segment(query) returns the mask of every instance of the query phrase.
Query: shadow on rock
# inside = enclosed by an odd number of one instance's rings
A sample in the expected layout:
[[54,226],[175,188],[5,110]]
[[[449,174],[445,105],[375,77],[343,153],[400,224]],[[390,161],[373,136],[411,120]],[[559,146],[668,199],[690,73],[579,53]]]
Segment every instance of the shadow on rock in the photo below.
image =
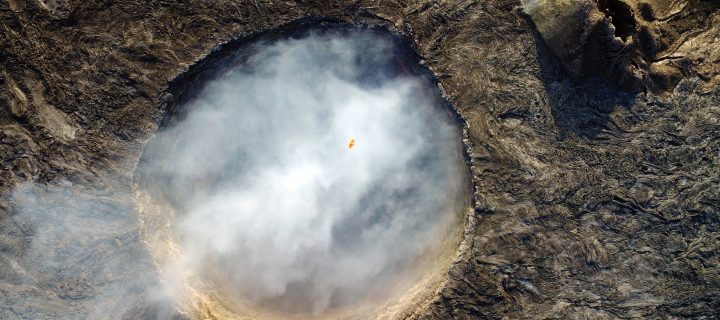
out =
[[592,76],[574,79],[562,65],[558,58],[548,48],[540,34],[534,31],[534,39],[540,65],[540,75],[547,93],[553,117],[557,126],[560,139],[564,140],[572,136],[592,140],[601,140],[623,130],[612,121],[611,114],[614,109],[620,106],[629,108],[635,104],[638,94],[624,91],[599,76]]

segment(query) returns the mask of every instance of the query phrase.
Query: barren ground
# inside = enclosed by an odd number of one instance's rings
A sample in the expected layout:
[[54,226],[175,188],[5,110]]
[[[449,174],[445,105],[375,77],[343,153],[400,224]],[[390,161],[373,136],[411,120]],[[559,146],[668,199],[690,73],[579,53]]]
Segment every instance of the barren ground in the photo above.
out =
[[[550,51],[516,1],[249,1],[241,3],[230,1],[132,1],[2,0],[0,10],[0,184],[0,319],[83,318],[98,300],[98,287],[142,279],[138,271],[153,264],[144,257],[137,227],[129,226],[122,235],[94,242],[88,260],[107,260],[120,255],[139,256],[137,264],[106,273],[89,265],[59,279],[34,266],[29,250],[40,232],[19,220],[13,190],[29,182],[80,190],[92,189],[108,207],[134,212],[129,197],[135,168],[144,144],[162,121],[170,83],[220,44],[308,16],[359,23],[385,23],[413,41],[418,54],[441,81],[441,87],[466,122],[474,189],[474,211],[466,226],[465,245],[449,271],[447,283],[432,302],[409,317],[426,319],[529,318],[715,318],[720,310],[720,108],[720,12],[715,1],[626,1],[635,11],[637,38],[650,37],[655,47],[646,48],[634,63],[649,74],[638,91],[622,92],[612,78],[586,76],[573,80]],[[137,291],[136,298],[97,317],[146,318],[156,313]]]

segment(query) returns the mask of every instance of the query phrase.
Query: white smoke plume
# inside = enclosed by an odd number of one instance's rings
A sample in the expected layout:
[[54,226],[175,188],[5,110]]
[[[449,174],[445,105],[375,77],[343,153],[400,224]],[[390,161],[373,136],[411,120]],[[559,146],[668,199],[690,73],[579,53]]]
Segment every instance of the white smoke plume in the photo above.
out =
[[0,227],[2,249],[0,253],[0,291],[0,319],[170,319],[174,314],[173,301],[161,291],[152,259],[139,238],[138,221],[132,203],[130,189],[83,188],[68,181],[56,181],[48,185],[26,183],[16,188],[11,196],[15,214]]
[[[178,218],[170,223],[185,259],[168,269],[190,270],[211,284],[223,283],[223,292],[280,310],[320,312],[330,307],[350,304],[389,285],[416,259],[443,239],[453,216],[449,211],[463,182],[459,130],[441,103],[430,81],[409,74],[390,37],[357,31],[317,34],[299,38],[249,46],[215,65],[213,80],[193,88],[195,95],[182,106],[187,115],[158,133],[147,145],[139,173],[148,179],[143,185],[177,207]],[[143,242],[130,185],[105,176],[96,190],[66,181],[23,185],[13,192],[14,215],[0,226],[0,318],[67,319],[168,319],[176,316],[172,289],[160,286],[154,262]],[[351,150],[348,144],[352,137],[357,142]]]
[[[195,95],[180,107],[188,112],[184,118],[157,135],[145,150],[145,175],[163,177],[160,188],[181,212],[173,227],[188,265],[196,274],[219,274],[236,295],[283,310],[310,310],[316,312],[355,301],[382,287],[444,236],[448,223],[449,209],[462,182],[458,128],[439,101],[429,80],[387,70],[405,68],[390,39],[367,32],[356,32],[313,34],[304,37],[256,45],[225,60],[221,73],[197,90]],[[349,148],[350,139],[356,139],[355,147]]]

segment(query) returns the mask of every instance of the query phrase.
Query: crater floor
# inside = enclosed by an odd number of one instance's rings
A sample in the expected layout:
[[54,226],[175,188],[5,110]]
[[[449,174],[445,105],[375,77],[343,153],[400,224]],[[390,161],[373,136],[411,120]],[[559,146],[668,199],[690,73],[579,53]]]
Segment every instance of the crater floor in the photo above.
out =
[[160,278],[176,283],[163,289],[190,314],[201,313],[204,308],[242,318],[396,318],[430,298],[443,281],[457,250],[470,192],[462,135],[462,122],[450,104],[443,99],[431,72],[422,66],[406,41],[385,28],[315,21],[304,19],[247,39],[243,37],[224,46],[188,71],[169,91],[176,91],[163,125],[145,147],[136,177],[143,236],[160,268]]

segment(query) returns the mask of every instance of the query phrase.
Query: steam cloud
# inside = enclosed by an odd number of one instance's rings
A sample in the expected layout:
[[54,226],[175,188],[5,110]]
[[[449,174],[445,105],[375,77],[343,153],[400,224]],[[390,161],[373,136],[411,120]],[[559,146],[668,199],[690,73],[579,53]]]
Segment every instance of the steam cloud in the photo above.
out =
[[16,214],[0,225],[2,249],[0,259],[0,319],[170,319],[174,313],[174,303],[163,291],[156,274],[152,259],[139,239],[138,224],[128,189],[122,187],[85,189],[66,181],[55,181],[48,185],[28,183],[19,186],[11,196]]
[[[387,71],[399,67],[395,44],[373,33],[356,31],[350,34],[328,33],[258,45],[227,59],[222,73],[199,90],[182,108],[189,111],[184,119],[155,137],[146,150],[148,172],[165,180],[164,190],[182,213],[175,226],[189,268],[200,274],[218,273],[241,296],[282,309],[322,311],[328,307],[350,303],[387,283],[442,237],[448,222],[448,209],[461,182],[458,155],[459,132],[432,93],[431,83],[420,78]],[[358,142],[353,149],[347,147],[352,137]]]
[[[328,307],[349,304],[386,285],[443,236],[452,216],[448,210],[460,185],[459,132],[437,100],[429,81],[397,72],[404,67],[396,55],[396,46],[386,37],[359,31],[348,33],[331,33],[253,46],[225,59],[217,70],[224,70],[213,80],[195,89],[198,93],[183,106],[188,116],[155,136],[145,150],[142,174],[153,179],[144,186],[157,188],[177,209],[180,215],[173,225],[185,258],[177,269],[191,270],[210,281],[222,281],[230,293],[283,310],[320,312]],[[129,186],[102,179],[110,184],[93,191],[62,180],[46,186],[26,184],[12,194],[16,215],[2,226],[1,286],[14,286],[22,295],[2,298],[0,317],[26,316],[36,318],[137,318],[162,319],[171,317],[174,309],[157,280],[153,262],[141,241]],[[348,149],[349,139],[356,138],[355,148]],[[19,265],[3,257],[13,255]]]

